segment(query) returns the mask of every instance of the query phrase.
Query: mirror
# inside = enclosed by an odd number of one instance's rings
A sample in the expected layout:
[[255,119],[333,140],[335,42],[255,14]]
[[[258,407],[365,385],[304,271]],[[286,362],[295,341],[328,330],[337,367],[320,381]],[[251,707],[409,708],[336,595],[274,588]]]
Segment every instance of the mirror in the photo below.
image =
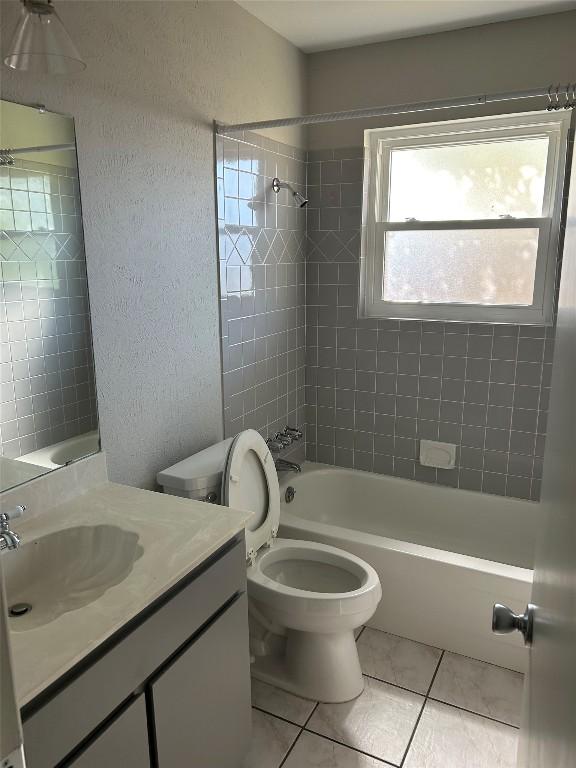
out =
[[1,344],[0,411],[0,492],[99,451],[96,393],[74,124],[73,118],[1,100],[0,105],[0,261],[1,276],[0,339]]

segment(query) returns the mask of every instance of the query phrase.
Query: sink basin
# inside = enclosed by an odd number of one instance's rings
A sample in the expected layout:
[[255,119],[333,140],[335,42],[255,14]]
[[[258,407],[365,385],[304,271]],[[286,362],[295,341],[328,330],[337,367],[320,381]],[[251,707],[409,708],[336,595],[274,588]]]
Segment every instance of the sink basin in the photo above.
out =
[[15,631],[24,631],[49,623],[63,614],[83,607],[97,599],[109,589],[123,581],[132,570],[134,564],[143,552],[138,535],[113,525],[76,526],[55,532],[24,544],[16,551],[3,558],[10,620],[10,630]]

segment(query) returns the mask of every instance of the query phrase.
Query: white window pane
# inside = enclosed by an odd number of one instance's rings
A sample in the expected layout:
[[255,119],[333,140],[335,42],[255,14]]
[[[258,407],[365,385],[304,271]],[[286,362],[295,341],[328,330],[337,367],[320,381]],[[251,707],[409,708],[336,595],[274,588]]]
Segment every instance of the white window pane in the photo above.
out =
[[413,231],[386,232],[383,286],[383,300],[391,302],[464,303],[487,305],[532,305],[539,231],[535,228],[525,229]]
[[397,149],[391,150],[390,167],[389,221],[402,221],[412,218],[420,220],[459,220],[496,218],[507,215],[518,217],[539,217],[543,215],[542,208],[549,137],[503,140],[450,145]]

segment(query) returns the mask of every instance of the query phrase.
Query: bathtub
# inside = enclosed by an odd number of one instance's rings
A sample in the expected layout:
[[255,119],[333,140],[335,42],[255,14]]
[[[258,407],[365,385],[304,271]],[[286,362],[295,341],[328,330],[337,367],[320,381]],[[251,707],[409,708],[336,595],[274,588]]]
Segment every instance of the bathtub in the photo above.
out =
[[[521,613],[530,599],[538,503],[461,490],[364,472],[304,462],[301,474],[290,472],[281,475],[282,504],[279,536],[316,541],[337,546],[364,559],[377,570],[382,584],[383,597],[369,626],[431,645],[522,672],[526,669],[527,653],[519,634],[498,636],[491,633],[492,604],[500,601]],[[286,488],[294,487],[294,500],[287,504]]]
[[93,430],[51,445],[22,456],[18,457],[17,461],[38,465],[45,468],[54,469],[71,463],[77,460],[96,453],[100,450],[99,443],[99,430]]

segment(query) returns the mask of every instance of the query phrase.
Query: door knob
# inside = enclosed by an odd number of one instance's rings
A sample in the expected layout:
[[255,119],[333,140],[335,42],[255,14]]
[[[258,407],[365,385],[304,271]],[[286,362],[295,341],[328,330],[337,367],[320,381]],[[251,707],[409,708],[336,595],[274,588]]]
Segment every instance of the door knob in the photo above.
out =
[[528,604],[523,614],[515,614],[511,609],[504,605],[496,603],[493,607],[492,626],[492,631],[496,634],[507,634],[516,631],[521,632],[524,638],[525,645],[530,646],[532,643],[535,606],[531,604]]

